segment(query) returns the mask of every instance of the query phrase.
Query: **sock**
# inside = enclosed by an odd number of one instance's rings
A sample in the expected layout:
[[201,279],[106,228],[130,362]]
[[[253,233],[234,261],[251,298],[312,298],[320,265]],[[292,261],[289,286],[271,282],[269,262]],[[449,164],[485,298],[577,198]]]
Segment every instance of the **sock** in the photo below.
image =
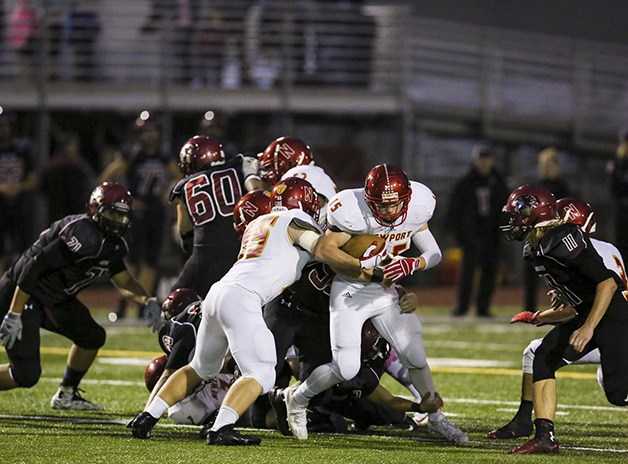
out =
[[213,425],[210,430],[214,432],[227,425],[231,424],[235,424],[239,418],[239,416],[233,409],[228,406],[221,406],[219,410]]
[[534,419],[535,430],[536,429],[535,437],[548,437],[553,439],[554,431],[554,424],[552,420],[546,419]]
[[295,403],[300,406],[307,406],[309,402],[313,397],[340,382],[342,378],[335,374],[332,368],[332,364],[328,363],[317,367],[310,375],[295,391],[292,397]]
[[164,400],[157,396],[156,396],[145,410],[145,412],[149,413],[153,418],[159,419],[168,408],[169,406]]
[[527,422],[531,421],[533,406],[533,402],[528,400],[521,399],[521,402],[518,410],[514,418],[516,420],[523,420]]
[[81,372],[74,369],[68,366],[66,369],[61,385],[60,386],[77,388],[79,384],[86,372]]

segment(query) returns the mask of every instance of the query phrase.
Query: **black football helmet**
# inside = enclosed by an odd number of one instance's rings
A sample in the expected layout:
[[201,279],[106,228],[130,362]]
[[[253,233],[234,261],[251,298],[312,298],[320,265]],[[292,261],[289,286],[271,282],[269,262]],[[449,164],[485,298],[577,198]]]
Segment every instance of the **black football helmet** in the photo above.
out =
[[[412,192],[409,179],[404,171],[400,168],[394,165],[388,164],[382,164],[376,166],[370,170],[366,177],[364,190],[365,200],[372,212],[376,221],[381,225],[389,226],[397,221],[400,217],[405,220]],[[402,202],[401,206],[398,210],[389,212],[386,207]]]
[[576,224],[587,234],[594,233],[596,229],[596,221],[592,207],[586,201],[571,197],[558,199],[556,203],[558,214],[564,221]]
[[270,197],[273,207],[283,207],[289,209],[300,209],[308,214],[318,221],[319,209],[319,204],[316,191],[309,182],[301,178],[294,177],[290,177],[275,184],[271,190]]
[[243,195],[233,208],[234,224],[234,228],[239,234],[243,234],[246,227],[250,222],[260,216],[271,212],[272,204],[270,197],[270,192],[262,190],[255,190]]
[[116,236],[121,236],[130,228],[132,213],[132,206],[133,200],[131,195],[123,185],[115,182],[104,182],[96,187],[91,193],[88,204],[88,212],[101,231],[106,234]]
[[280,137],[269,144],[267,148],[257,156],[260,162],[260,177],[271,186],[279,181],[284,174],[293,167],[304,165],[313,164],[314,159],[309,146],[303,141],[295,137]]
[[145,371],[145,383],[147,388],[150,393],[154,388],[165,369],[168,357],[165,354],[161,356],[154,359],[150,362]]
[[193,290],[186,288],[179,288],[171,291],[162,304],[161,309],[162,316],[164,320],[168,320],[189,309],[193,305],[199,305],[203,300],[199,294]]
[[202,135],[196,135],[188,140],[181,148],[179,156],[180,161],[178,165],[182,173],[187,176],[203,170],[204,168],[222,165],[227,160],[221,143],[215,139]]
[[532,229],[547,226],[558,218],[555,196],[549,190],[541,186],[532,185],[526,184],[515,189],[510,195],[502,211],[505,213],[505,224],[501,225],[500,229],[503,235],[506,240],[523,240]]

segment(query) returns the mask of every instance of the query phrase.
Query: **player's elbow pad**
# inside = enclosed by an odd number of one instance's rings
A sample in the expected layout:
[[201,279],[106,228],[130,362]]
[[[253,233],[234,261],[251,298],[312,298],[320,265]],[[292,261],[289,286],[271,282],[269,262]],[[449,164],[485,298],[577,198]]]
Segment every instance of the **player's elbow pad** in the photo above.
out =
[[422,251],[421,257],[423,257],[426,263],[425,269],[428,269],[437,265],[442,260],[442,253],[438,244],[429,229],[426,229],[415,234],[412,238],[413,243]]

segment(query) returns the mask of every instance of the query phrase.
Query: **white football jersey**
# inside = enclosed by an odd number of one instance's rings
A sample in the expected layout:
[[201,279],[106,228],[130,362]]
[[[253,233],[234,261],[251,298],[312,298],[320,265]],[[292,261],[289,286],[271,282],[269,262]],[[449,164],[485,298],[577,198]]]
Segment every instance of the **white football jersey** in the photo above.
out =
[[264,305],[277,296],[287,287],[299,279],[303,268],[310,259],[311,255],[299,246],[293,245],[288,236],[288,226],[294,219],[306,228],[310,228],[318,233],[322,234],[320,227],[311,216],[299,209],[284,210],[275,212],[258,217],[248,225],[244,233],[240,250],[238,260],[221,280],[221,282],[235,283],[259,295]]
[[398,255],[409,248],[411,237],[419,231],[432,217],[436,203],[434,194],[428,187],[418,182],[411,181],[412,194],[408,205],[407,216],[403,222],[398,222],[391,226],[383,226],[376,221],[371,210],[364,200],[364,188],[344,190],[334,196],[329,205],[327,216],[328,226],[334,230],[344,231],[352,235],[363,234],[376,234],[386,239],[389,244],[393,254]]
[[291,177],[300,177],[310,182],[318,194],[322,195],[327,200],[326,204],[321,207],[319,212],[320,222],[324,227],[328,205],[331,198],[339,191],[331,178],[327,175],[323,169],[315,165],[302,165],[290,169],[282,176],[282,180]]
[[183,424],[201,425],[212,413],[220,408],[228,390],[233,381],[233,374],[218,374],[207,381],[203,381],[195,390],[181,401],[177,403],[168,409],[168,416],[174,423]]
[[[598,253],[602,258],[605,266],[609,269],[617,273],[623,282],[627,284],[625,269],[623,259],[620,252],[613,244],[592,238],[590,238],[591,242]],[[625,290],[623,294],[627,294]]]

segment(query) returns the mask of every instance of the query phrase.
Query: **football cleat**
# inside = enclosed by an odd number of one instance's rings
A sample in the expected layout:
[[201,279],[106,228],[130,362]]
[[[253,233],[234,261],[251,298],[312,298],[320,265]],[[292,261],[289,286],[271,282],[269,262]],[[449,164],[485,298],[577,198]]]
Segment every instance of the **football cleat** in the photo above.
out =
[[546,436],[539,436],[532,439],[520,446],[510,451],[510,454],[538,454],[559,453],[559,443],[554,439],[553,434]]
[[233,428],[233,424],[228,424],[215,431],[209,431],[206,442],[208,445],[223,446],[245,446],[258,445],[262,442],[260,438],[241,434]]
[[56,393],[53,396],[50,403],[52,409],[65,410],[103,410],[102,406],[91,402],[83,398],[80,393],[83,391],[75,387],[69,386],[60,386]]
[[304,440],[308,438],[307,421],[307,410],[305,406],[298,405],[293,399],[293,394],[297,387],[295,384],[294,386],[286,388],[284,391],[284,397],[287,413],[287,419],[289,427],[295,437],[300,440]]
[[428,430],[442,436],[448,441],[452,443],[465,443],[469,441],[468,436],[457,427],[451,423],[442,415],[437,419],[428,421],[427,426]]
[[513,419],[508,424],[488,433],[487,437],[491,439],[510,439],[530,436],[533,432],[535,430],[531,421],[524,422]]
[[274,388],[269,391],[268,396],[271,405],[276,415],[276,419],[277,427],[281,434],[285,436],[291,436],[292,433],[288,424],[287,419],[287,412],[286,405],[284,401],[284,394],[283,389],[278,388]]
[[142,412],[130,423],[129,424],[132,431],[132,437],[140,439],[147,439],[151,437],[152,430],[158,421],[159,419],[152,416],[146,412]]

